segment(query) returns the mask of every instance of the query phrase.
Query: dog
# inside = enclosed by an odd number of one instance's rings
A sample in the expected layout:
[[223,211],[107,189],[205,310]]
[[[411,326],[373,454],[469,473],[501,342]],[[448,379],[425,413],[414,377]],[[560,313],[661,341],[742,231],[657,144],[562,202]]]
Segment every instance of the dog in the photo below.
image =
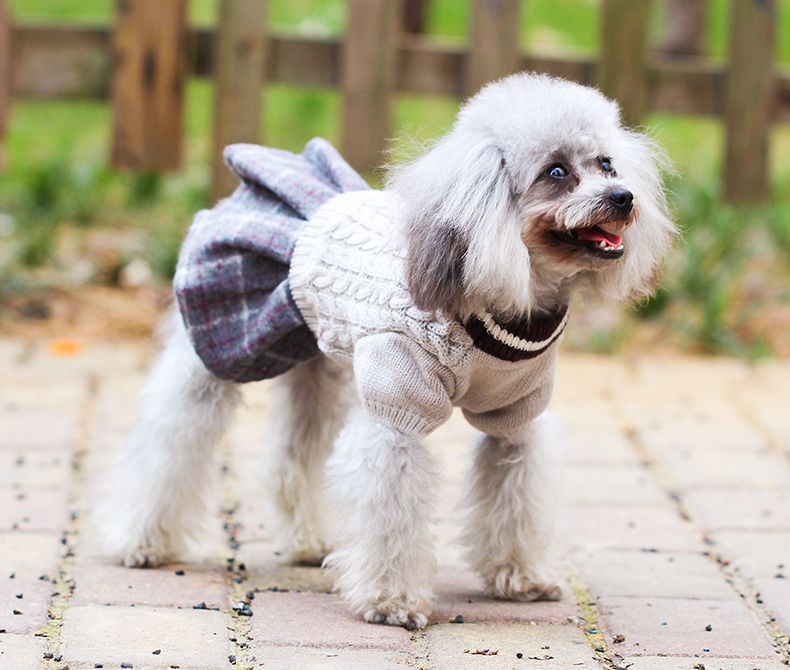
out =
[[[145,388],[140,417],[111,476],[102,534],[107,549],[129,567],[161,564],[182,552],[202,513],[201,495],[212,472],[211,450],[225,432],[240,401],[239,383],[277,376],[270,433],[274,455],[269,471],[281,552],[294,563],[322,563],[336,573],[339,592],[366,621],[420,629],[427,624],[435,562],[429,524],[438,475],[435,461],[420,441],[459,408],[480,433],[463,491],[468,512],[462,537],[468,559],[492,597],[527,601],[560,599],[556,521],[561,481],[557,424],[545,411],[551,397],[557,351],[572,300],[626,301],[651,292],[675,233],[662,186],[662,155],[645,135],[622,127],[618,106],[594,89],[547,76],[521,73],[487,85],[463,106],[452,129],[421,156],[390,168],[383,190],[370,190],[326,142],[313,141],[301,156],[250,145],[231,146],[225,158],[243,181],[235,195],[197,216],[184,244],[174,284],[181,313]],[[338,505],[336,533],[326,513],[325,493]]]

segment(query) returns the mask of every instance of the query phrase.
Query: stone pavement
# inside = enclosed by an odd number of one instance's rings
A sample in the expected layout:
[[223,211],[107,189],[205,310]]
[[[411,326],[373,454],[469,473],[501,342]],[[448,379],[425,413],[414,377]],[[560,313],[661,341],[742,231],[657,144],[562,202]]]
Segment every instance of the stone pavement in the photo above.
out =
[[257,455],[265,432],[266,384],[246,387],[247,407],[218,455],[214,515],[208,521],[205,543],[182,563],[151,570],[130,570],[95,556],[90,517],[104,470],[134,420],[138,393],[152,354],[146,345],[94,343],[67,357],[68,347],[0,340],[0,670],[115,668],[238,668],[379,670],[415,667],[442,670],[630,668],[634,670],[779,670],[790,659],[790,362],[766,362],[752,366],[733,360],[686,358],[603,358],[564,353],[561,358],[554,409],[564,417],[569,431],[566,561],[568,584],[560,603],[506,603],[485,599],[451,541],[457,531],[453,510],[471,430],[457,416],[429,441],[445,465],[445,483],[435,515],[440,568],[436,579],[437,601],[429,628],[419,633],[362,623],[350,615],[321,569],[281,565],[271,551],[265,494],[258,482]]

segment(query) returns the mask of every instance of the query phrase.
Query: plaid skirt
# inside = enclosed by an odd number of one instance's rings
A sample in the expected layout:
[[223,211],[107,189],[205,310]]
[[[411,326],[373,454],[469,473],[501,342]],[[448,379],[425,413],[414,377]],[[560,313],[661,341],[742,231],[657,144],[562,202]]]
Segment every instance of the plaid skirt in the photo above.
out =
[[230,145],[224,152],[226,163],[243,181],[234,194],[212,209],[198,212],[182,247],[174,281],[175,296],[194,349],[208,369],[218,377],[238,382],[250,382],[274,377],[317,355],[319,351],[316,341],[293,301],[288,281],[290,260],[299,235],[308,219],[326,202],[337,194],[370,188],[327,141],[317,138],[310,141],[302,154],[246,144]]

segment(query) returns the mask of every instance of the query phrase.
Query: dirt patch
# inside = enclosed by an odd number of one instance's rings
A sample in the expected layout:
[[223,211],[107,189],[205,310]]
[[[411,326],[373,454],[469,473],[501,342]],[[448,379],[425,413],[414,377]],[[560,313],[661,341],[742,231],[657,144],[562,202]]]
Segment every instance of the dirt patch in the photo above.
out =
[[151,338],[161,317],[171,303],[171,293],[169,287],[117,288],[90,285],[72,289],[48,289],[0,299],[0,335],[25,339],[59,339],[68,338],[82,340]]

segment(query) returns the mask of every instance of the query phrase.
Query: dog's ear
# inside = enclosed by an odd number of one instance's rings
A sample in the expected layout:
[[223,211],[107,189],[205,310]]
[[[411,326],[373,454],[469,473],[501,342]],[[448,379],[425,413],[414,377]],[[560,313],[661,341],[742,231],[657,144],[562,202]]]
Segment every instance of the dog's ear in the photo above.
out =
[[484,230],[500,216],[511,196],[502,155],[490,137],[481,139],[479,133],[471,134],[457,127],[423,156],[409,163],[391,168],[387,180],[387,188],[399,194],[402,208],[401,217],[406,240],[406,283],[414,304],[421,309],[428,311],[440,310],[449,316],[462,318],[480,309],[483,301],[475,293],[472,278],[480,271],[474,267],[475,246],[479,246],[480,238],[495,234],[493,230]]
[[459,230],[451,226],[441,225],[432,225],[430,218],[424,219],[412,220],[407,245],[406,282],[414,304],[419,308],[426,311],[440,310],[453,316],[464,312],[464,265],[468,247]]

